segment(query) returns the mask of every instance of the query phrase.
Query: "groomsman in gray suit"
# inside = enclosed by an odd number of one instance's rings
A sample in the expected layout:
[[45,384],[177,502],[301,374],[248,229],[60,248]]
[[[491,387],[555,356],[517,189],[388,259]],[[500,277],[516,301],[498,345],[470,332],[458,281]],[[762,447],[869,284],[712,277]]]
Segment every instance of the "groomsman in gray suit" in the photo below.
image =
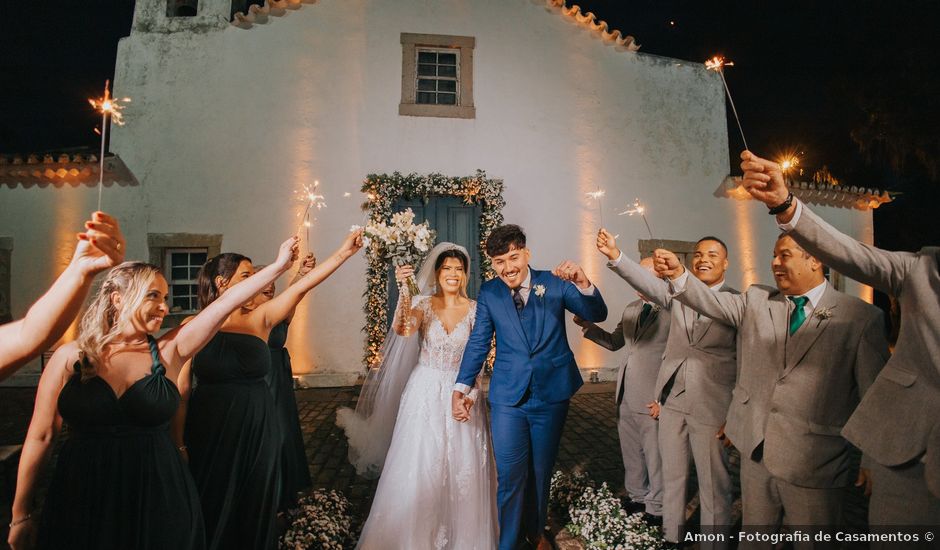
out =
[[872,495],[869,508],[869,523],[873,526],[902,525],[940,525],[940,327],[940,247],[926,247],[915,253],[886,251],[859,242],[833,228],[788,192],[780,166],[746,151],[741,154],[745,185],[752,196],[768,205],[781,227],[807,250],[835,269],[856,280],[897,297],[901,310],[900,330],[893,354],[842,431],[842,435],[864,451],[872,471]]
[[[575,317],[574,322],[581,326],[585,337],[611,351],[616,351],[626,346],[627,356],[618,373],[615,397],[618,408],[618,431],[625,472],[625,488],[633,502],[643,507],[653,523],[662,523],[662,469],[658,438],[658,423],[651,410],[655,405],[654,389],[665,349],[670,325],[670,312],[645,299],[640,295],[640,299],[626,305],[621,320],[613,332],[608,332],[595,324]],[[653,258],[649,257],[641,260],[640,265],[653,274]]]
[[[768,527],[776,533],[784,519],[793,528],[810,525],[831,527],[841,526],[843,491],[850,481],[850,444],[838,434],[887,360],[888,352],[883,315],[878,308],[835,290],[825,279],[823,265],[785,234],[776,241],[771,267],[777,286],[751,285],[744,294],[714,293],[687,272],[675,255],[666,250],[655,251],[656,272],[672,280],[674,299],[738,331],[740,368],[725,431],[742,455],[741,476],[744,525]],[[864,485],[868,475],[863,468],[855,485]]]
[[[736,333],[733,328],[713,322],[671,298],[669,284],[622,254],[610,232],[600,229],[596,247],[610,260],[607,266],[624,279],[638,292],[671,314],[670,328],[662,364],[655,384],[653,414],[659,418],[659,438],[664,487],[663,506],[663,524],[665,539],[671,543],[680,543],[684,536],[687,489],[692,459],[697,472],[702,533],[717,533],[716,526],[727,528],[731,521],[731,483],[724,426],[736,377]],[[696,245],[693,258],[693,273],[714,292],[737,293],[723,282],[728,265],[727,250],[723,242],[714,237],[704,237]]]

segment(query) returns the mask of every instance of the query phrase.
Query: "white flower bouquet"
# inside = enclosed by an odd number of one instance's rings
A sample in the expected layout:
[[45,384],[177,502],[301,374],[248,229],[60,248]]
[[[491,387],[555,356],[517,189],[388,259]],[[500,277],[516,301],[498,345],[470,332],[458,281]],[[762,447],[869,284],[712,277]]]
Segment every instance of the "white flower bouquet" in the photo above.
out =
[[340,492],[318,489],[312,493],[300,498],[296,507],[287,512],[290,525],[288,529],[281,537],[279,543],[279,549],[303,550],[311,548],[317,548],[333,550],[341,550],[353,543],[352,518],[349,513],[350,503]]
[[[431,230],[427,221],[419,224],[414,223],[414,212],[408,207],[406,210],[393,214],[390,223],[376,222],[371,223],[364,228],[364,245],[370,248],[372,253],[391,262],[396,266],[410,265],[416,267],[434,244],[435,232]],[[416,282],[412,276],[408,281],[409,288],[413,296],[419,293]]]

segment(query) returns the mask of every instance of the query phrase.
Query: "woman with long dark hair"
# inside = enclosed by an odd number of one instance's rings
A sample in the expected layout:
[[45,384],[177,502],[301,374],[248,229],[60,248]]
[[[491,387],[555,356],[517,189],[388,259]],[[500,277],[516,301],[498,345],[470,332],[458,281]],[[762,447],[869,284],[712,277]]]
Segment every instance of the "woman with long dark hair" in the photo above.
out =
[[[277,541],[276,515],[280,497],[280,431],[273,399],[264,379],[271,367],[271,358],[267,343],[271,330],[285,319],[307,293],[330,275],[363,245],[359,230],[350,233],[335,253],[275,298],[254,308],[241,308],[229,315],[218,334],[192,359],[191,370],[195,383],[190,396],[189,373],[181,375],[181,390],[187,403],[184,444],[182,426],[177,426],[174,435],[188,451],[190,466],[201,499],[209,550],[237,548],[274,549]],[[225,253],[210,259],[199,272],[198,290],[201,306],[207,307],[241,285],[254,272],[250,259],[239,254]]]

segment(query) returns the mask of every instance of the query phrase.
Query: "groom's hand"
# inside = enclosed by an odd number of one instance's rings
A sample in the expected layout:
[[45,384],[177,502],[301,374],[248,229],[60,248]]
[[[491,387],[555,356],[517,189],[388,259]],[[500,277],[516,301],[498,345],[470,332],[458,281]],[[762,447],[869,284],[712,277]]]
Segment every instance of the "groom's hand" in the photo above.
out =
[[452,394],[452,414],[455,420],[459,422],[465,422],[469,420],[469,408],[466,403],[466,397],[462,392],[454,390]]
[[580,266],[566,259],[552,271],[554,275],[562,279],[573,283],[581,289],[586,289],[591,285],[590,281]]

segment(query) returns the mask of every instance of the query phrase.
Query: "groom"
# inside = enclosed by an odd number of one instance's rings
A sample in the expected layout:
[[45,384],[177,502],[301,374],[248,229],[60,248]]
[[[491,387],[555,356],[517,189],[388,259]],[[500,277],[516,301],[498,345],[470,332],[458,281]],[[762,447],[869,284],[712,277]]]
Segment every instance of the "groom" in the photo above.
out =
[[551,273],[528,268],[531,252],[526,247],[526,236],[518,225],[504,225],[493,230],[486,243],[486,251],[499,278],[483,283],[479,293],[474,327],[467,343],[452,398],[454,419],[465,421],[474,402],[467,396],[488,355],[493,335],[496,339],[496,356],[489,390],[493,446],[498,476],[497,499],[500,531],[499,550],[515,550],[525,538],[539,549],[550,546],[542,534],[546,521],[550,481],[570,398],[583,383],[572,352],[569,348],[565,328],[565,309],[588,321],[600,322],[606,319],[607,308],[599,292],[588,279],[580,267],[566,260]]

